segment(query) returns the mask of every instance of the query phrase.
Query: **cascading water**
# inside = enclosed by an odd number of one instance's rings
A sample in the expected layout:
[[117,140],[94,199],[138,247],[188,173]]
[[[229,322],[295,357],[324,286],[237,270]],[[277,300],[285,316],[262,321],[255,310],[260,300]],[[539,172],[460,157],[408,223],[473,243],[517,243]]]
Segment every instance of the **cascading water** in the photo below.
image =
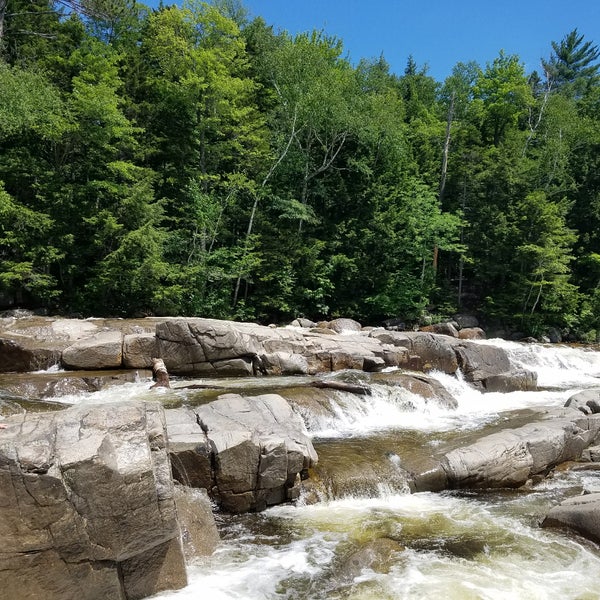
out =
[[[408,460],[416,460],[443,445],[452,444],[495,427],[507,426],[541,408],[561,406],[573,392],[600,385],[600,353],[585,349],[490,340],[483,343],[500,345],[507,351],[515,368],[536,370],[542,391],[482,394],[460,378],[440,373],[430,373],[458,402],[454,409],[439,400],[422,398],[399,387],[374,382],[371,395],[359,396],[342,392],[330,393],[323,411],[302,413],[320,458],[319,469],[335,471],[324,494],[306,494],[297,504],[270,508],[261,514],[233,515],[217,514],[222,541],[214,555],[189,565],[189,584],[185,589],[156,595],[155,600],[232,600],[319,599],[346,600],[387,599],[526,600],[590,600],[600,598],[600,553],[598,547],[571,533],[539,528],[539,521],[551,506],[571,495],[600,491],[600,476],[593,472],[560,472],[524,491],[409,493],[402,474]],[[58,398],[62,402],[109,402],[126,398],[160,398],[168,403],[197,402],[192,392],[180,389],[148,390],[148,381],[119,385],[94,394],[79,394]],[[267,379],[247,385],[275,385]],[[239,380],[234,387],[241,392],[245,382]],[[281,389],[292,383],[281,381]]]

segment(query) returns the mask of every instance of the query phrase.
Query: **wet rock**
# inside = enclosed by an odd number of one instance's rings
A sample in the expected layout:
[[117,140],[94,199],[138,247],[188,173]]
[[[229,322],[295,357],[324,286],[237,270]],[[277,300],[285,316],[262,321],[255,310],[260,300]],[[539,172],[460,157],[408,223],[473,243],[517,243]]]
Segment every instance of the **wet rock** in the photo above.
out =
[[568,528],[574,530],[586,538],[600,544],[600,493],[594,493],[567,499],[557,506],[552,508],[542,522],[542,527],[549,527]]
[[454,348],[459,366],[466,380],[483,388],[483,380],[492,376],[509,373],[511,369],[510,361],[505,350],[501,348],[489,345],[479,344],[466,341],[462,341]]
[[516,391],[537,391],[537,373],[524,369],[494,375],[491,375],[482,379],[481,382],[486,392],[497,392],[506,393]]
[[343,333],[358,332],[362,330],[362,325],[358,322],[352,319],[344,318],[339,318],[333,320],[328,323],[328,328],[338,333]]
[[506,430],[486,436],[471,444],[445,453],[442,464],[448,475],[448,479],[450,487],[469,488],[479,488],[518,487],[526,483],[528,479],[537,474],[545,472],[554,466],[566,461],[578,459],[585,448],[591,444],[600,430],[600,417],[579,418],[577,411],[568,409],[548,412],[546,420],[528,424],[519,428]]
[[6,597],[51,600],[91,598],[138,599],[165,589],[182,587],[187,584],[167,449],[163,409],[156,403],[135,402],[105,406],[80,406],[49,414],[29,414],[9,419],[0,439],[0,528],[3,543],[0,552],[0,584]]
[[397,564],[398,554],[404,551],[404,547],[396,541],[389,538],[383,537],[370,540],[348,551],[342,556],[335,561],[334,568],[336,575],[338,581],[350,583],[360,576],[364,570],[368,569],[377,573],[388,573],[395,564]]
[[181,529],[183,548],[186,559],[189,562],[199,557],[212,555],[221,540],[217,528],[210,500],[205,489],[194,489],[186,486],[175,485],[175,496],[178,516]]
[[90,392],[95,392],[116,385],[140,380],[152,376],[150,371],[112,370],[110,371],[82,371],[19,373],[0,374],[0,387],[4,393],[11,395],[18,401],[27,401],[59,398],[67,395]]
[[400,386],[414,394],[430,400],[437,400],[439,404],[449,409],[453,409],[457,407],[457,401],[443,386],[439,381],[426,375],[420,376],[398,372],[392,372],[388,373],[380,373],[372,376],[371,381],[374,383],[382,383]]

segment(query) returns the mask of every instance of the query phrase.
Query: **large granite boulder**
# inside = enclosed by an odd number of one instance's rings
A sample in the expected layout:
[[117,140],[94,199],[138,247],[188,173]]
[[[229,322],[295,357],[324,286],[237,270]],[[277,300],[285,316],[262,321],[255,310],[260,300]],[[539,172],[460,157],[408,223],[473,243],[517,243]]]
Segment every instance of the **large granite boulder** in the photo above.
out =
[[250,397],[226,393],[214,402],[191,409],[187,408],[168,410],[166,414],[174,476],[183,484],[206,488],[213,499],[225,510],[236,513],[263,509],[271,505],[294,499],[299,495],[300,476],[317,461],[317,456],[300,417],[293,412],[289,404],[279,395],[272,394]]
[[509,372],[511,368],[509,357],[504,349],[496,346],[474,343],[466,341],[462,341],[455,348],[458,364],[466,380],[472,383],[483,385],[481,381],[491,376]]
[[123,337],[120,331],[112,330],[99,332],[79,340],[62,351],[62,362],[63,366],[69,369],[83,370],[88,369],[113,369],[121,367],[123,352]]
[[176,319],[160,323],[156,326],[157,351],[164,361],[169,371],[175,373],[220,376],[233,376],[263,374],[288,374],[325,372],[346,369],[358,369],[377,370],[387,365],[385,352],[380,343],[360,333],[349,335],[332,335],[295,328],[271,328],[248,323],[239,323],[200,318],[196,319]]
[[183,587],[187,583],[169,461],[163,408],[157,403],[135,403],[75,407],[56,413],[19,415],[4,422],[9,426],[0,433],[0,588],[4,597],[49,600],[80,600],[86,598],[137,599],[168,589]]
[[600,389],[588,389],[575,394],[568,399],[565,406],[575,408],[585,414],[596,414],[600,413]]
[[407,349],[408,355],[408,366],[415,370],[437,370],[451,374],[455,373],[458,367],[457,359],[454,349],[457,340],[453,337],[425,332],[401,332],[382,330],[373,330],[369,335],[388,347],[393,346]]
[[0,319],[0,371],[7,372],[11,371],[22,372],[45,369],[60,363],[62,350],[77,340],[89,335],[97,330],[97,326],[94,322],[65,319],[54,319],[46,317],[26,317],[22,318],[10,318]]
[[558,505],[552,508],[542,522],[542,527],[549,527],[568,528],[576,531],[586,538],[591,540],[596,543],[600,543],[600,493],[592,493],[566,499]]
[[449,486],[459,488],[483,488],[518,487],[524,484],[533,476],[547,471],[554,466],[566,461],[578,459],[582,453],[594,440],[600,430],[600,417],[584,417],[579,411],[571,409],[560,409],[547,412],[545,419],[514,429],[507,429],[484,437],[469,445],[457,448],[445,454],[442,460],[442,465],[447,474]]

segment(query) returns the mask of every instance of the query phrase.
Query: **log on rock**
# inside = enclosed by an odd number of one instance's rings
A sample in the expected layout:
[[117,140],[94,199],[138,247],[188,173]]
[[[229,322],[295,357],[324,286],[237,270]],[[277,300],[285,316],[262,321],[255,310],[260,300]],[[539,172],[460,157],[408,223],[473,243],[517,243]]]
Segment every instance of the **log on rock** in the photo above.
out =
[[316,381],[311,384],[312,387],[323,389],[329,389],[346,392],[359,395],[371,395],[371,389],[367,386],[340,381]]
[[166,367],[163,360],[158,358],[152,358],[152,364],[153,378],[155,383],[152,388],[162,387],[166,388],[170,388],[170,384],[169,375]]
[[78,406],[60,412],[29,414],[10,417],[0,439],[0,531],[2,542],[0,549],[0,595],[5,598],[40,600],[79,600],[86,598],[136,599],[186,585],[186,575],[169,461],[163,408],[156,402],[126,402],[109,405]]

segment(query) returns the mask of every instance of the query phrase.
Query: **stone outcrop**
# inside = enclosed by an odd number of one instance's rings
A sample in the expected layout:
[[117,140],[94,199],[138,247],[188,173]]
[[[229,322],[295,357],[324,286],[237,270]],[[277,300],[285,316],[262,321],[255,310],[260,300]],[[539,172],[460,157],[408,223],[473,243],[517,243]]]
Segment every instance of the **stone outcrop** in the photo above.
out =
[[545,419],[514,429],[508,429],[484,437],[469,445],[452,450],[443,456],[441,463],[447,477],[447,485],[451,488],[483,488],[518,487],[524,484],[534,475],[546,473],[551,468],[563,462],[580,458],[584,449],[591,445],[600,432],[600,417],[588,417],[573,409],[567,408],[548,411]]
[[589,389],[575,394],[568,399],[565,406],[574,408],[586,414],[596,414],[600,413],[600,389]]
[[600,545],[600,493],[592,493],[566,499],[558,505],[552,508],[541,523],[542,527],[549,527],[568,528],[576,531],[586,538]]
[[459,334],[451,322],[430,327],[437,332],[399,332],[380,328],[365,330],[355,320],[341,319],[323,323],[317,328],[277,327],[200,318],[160,318],[129,320],[73,320],[32,317],[19,319],[5,319],[0,321],[0,369],[18,371],[37,369],[59,363],[67,369],[83,369],[152,368],[153,358],[162,358],[169,373],[200,377],[314,374],[349,369],[376,372],[390,366],[419,371],[438,370],[452,375],[460,368],[467,380],[483,391],[535,390],[535,375],[524,371],[514,372],[504,349],[458,338]]
[[293,412],[290,406],[281,396],[273,394],[245,397],[235,394],[225,394],[215,401],[195,408],[172,409],[166,412],[173,474],[183,484],[194,487],[206,488],[213,499],[225,510],[238,513],[253,510],[261,510],[271,505],[294,499],[299,495],[301,475],[317,461],[317,456],[300,417]]
[[49,600],[77,600],[89,598],[137,599],[168,589],[182,587],[187,583],[169,461],[163,409],[159,404],[137,402],[102,406],[75,407],[57,413],[21,415],[9,418],[0,438],[0,588],[4,597]]

